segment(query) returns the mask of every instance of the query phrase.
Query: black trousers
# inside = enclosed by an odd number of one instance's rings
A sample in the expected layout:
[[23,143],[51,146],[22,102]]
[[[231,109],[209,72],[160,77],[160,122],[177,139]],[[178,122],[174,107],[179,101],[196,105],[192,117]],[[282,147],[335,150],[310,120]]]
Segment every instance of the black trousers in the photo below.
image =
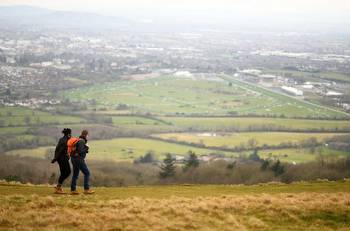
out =
[[58,184],[61,185],[63,184],[64,180],[68,178],[71,173],[71,168],[69,162],[69,160],[65,158],[63,159],[61,159],[57,161],[59,165],[60,171],[60,176],[58,180]]

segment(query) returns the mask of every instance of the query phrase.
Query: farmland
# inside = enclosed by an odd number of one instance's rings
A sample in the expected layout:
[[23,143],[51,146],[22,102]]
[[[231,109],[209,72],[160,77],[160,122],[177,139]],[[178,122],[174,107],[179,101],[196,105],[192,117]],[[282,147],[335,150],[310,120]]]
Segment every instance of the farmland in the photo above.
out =
[[[91,150],[88,158],[94,160],[104,160],[109,159],[119,161],[125,160],[130,161],[139,157],[150,151],[153,151],[157,157],[162,158],[165,153],[169,153],[181,155],[185,155],[191,150],[199,154],[204,154],[217,153],[217,151],[208,149],[200,148],[193,147],[188,145],[182,145],[174,144],[156,140],[135,138],[120,138],[116,139],[95,141],[90,141]],[[37,149],[15,150],[6,153],[12,155],[39,157],[44,158],[47,150],[54,147],[42,147]],[[221,152],[227,155],[235,154],[228,152]]]
[[[67,195],[59,196],[52,195],[52,188],[46,186],[0,185],[0,209],[1,213],[0,224],[0,230],[12,230],[26,228],[40,230],[60,230],[64,229],[75,230],[89,230],[93,229],[106,230],[143,230],[147,229],[158,230],[187,230],[191,229],[204,230],[230,230],[234,229],[245,230],[349,230],[350,220],[349,214],[350,210],[349,198],[350,184],[346,182],[311,182],[288,184],[265,184],[249,186],[207,185],[193,185],[153,186],[110,188],[96,188],[96,194],[91,196],[71,196]],[[81,220],[78,211],[85,214],[87,219]]]
[[225,131],[234,130],[238,131],[243,130],[274,130],[279,130],[320,131],[345,131],[350,130],[350,121],[346,120],[317,120],[295,119],[271,118],[243,118],[237,117],[233,118],[227,117],[159,117],[163,120],[167,121],[171,123],[175,126],[190,128],[194,130],[215,131]]
[[46,124],[72,124],[83,123],[85,120],[81,118],[73,116],[59,115],[54,115],[50,113],[31,109],[23,107],[0,107],[0,116],[1,114],[0,123],[3,126],[10,126],[8,127],[17,126],[26,126]]
[[312,150],[303,148],[289,148],[289,149],[263,150],[259,152],[259,156],[262,158],[271,158],[278,159],[283,162],[301,163],[314,161],[321,156],[325,157],[326,158],[328,157],[332,159],[341,157],[345,157],[349,155],[349,152],[343,151],[339,151],[326,148],[318,148],[314,153]]
[[248,145],[249,141],[254,139],[256,143],[254,145],[255,147],[272,146],[277,146],[286,143],[290,143],[293,145],[299,145],[308,139],[313,138],[320,142],[324,142],[329,138],[336,136],[343,135],[340,133],[297,133],[275,132],[244,132],[240,133],[175,133],[155,135],[157,137],[167,140],[181,141],[191,143],[202,144],[208,147],[225,147],[232,148],[237,147],[240,145]]
[[[119,139],[92,141],[90,142],[91,150],[88,159],[97,160],[131,161],[145,154],[150,151],[155,154],[158,159],[162,159],[165,153],[170,153],[182,156],[186,156],[187,152],[191,150],[201,157],[201,155],[216,154],[224,154],[228,157],[249,156],[251,151],[234,152],[224,151],[208,148],[200,148],[189,145],[170,143],[156,140],[135,138],[119,138]],[[342,157],[350,155],[349,152],[344,151],[342,152],[321,147],[313,151],[307,148],[296,148],[264,149],[258,152],[261,158],[274,158],[279,159],[283,162],[291,162],[300,163],[314,161],[321,155],[328,157]],[[47,146],[30,149],[19,149],[6,152],[8,155],[44,158],[48,152],[54,148],[53,146]]]
[[336,117],[343,118],[350,117],[343,113],[320,106],[300,101],[288,96],[273,92],[260,87],[241,82],[227,76],[219,76],[213,77],[209,80],[201,77],[185,78],[170,76],[164,76],[155,78],[136,81],[118,81],[106,84],[102,84],[86,87],[64,92],[64,96],[74,101],[83,102],[89,102],[89,99],[94,99],[92,106],[96,108],[105,108],[110,111],[122,104],[127,105],[130,113],[151,113],[159,115],[175,115],[179,114],[194,115],[252,115],[275,116],[298,117],[332,118]]
[[[324,149],[323,154],[329,156],[345,156],[349,154],[345,151],[337,155],[335,150],[321,148],[327,139],[340,135],[347,134],[350,130],[350,122],[343,112],[306,102],[235,79],[230,76],[197,74],[190,77],[168,75],[137,79],[123,79],[104,84],[94,84],[60,92],[62,99],[68,99],[73,102],[84,105],[84,110],[71,111],[70,115],[62,113],[58,114],[21,107],[0,107],[0,135],[4,136],[5,152],[10,155],[26,156],[48,158],[62,127],[71,127],[75,136],[84,128],[91,130],[91,151],[89,158],[99,160],[131,161],[151,151],[160,161],[167,152],[185,157],[190,149],[198,155],[218,154],[228,157],[249,156],[253,148],[259,148],[260,155],[265,158],[271,155],[287,162],[306,162],[315,160],[317,155],[310,153],[302,143],[314,137],[318,150]],[[30,141],[35,141],[35,145],[25,147]],[[213,136],[200,135],[206,133],[215,135]],[[253,146],[248,143],[254,140]]]

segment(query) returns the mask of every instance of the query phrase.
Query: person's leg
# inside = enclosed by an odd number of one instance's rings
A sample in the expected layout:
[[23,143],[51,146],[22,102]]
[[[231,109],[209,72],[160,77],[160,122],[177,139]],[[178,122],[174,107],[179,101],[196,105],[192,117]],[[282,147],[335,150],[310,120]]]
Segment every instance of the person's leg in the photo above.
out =
[[88,168],[84,159],[81,160],[80,169],[84,175],[84,190],[89,190],[90,186],[89,184],[90,172]]
[[60,171],[60,175],[58,181],[57,188],[60,188],[63,183],[64,179],[64,174],[65,168],[64,164],[60,159],[58,162],[57,160],[59,167]]
[[71,184],[71,191],[76,191],[77,179],[78,181],[79,173],[79,163],[77,159],[76,158],[72,158],[71,160],[73,167],[73,174]]
[[68,178],[68,177],[71,173],[71,169],[70,167],[69,160],[67,159],[63,160],[61,160],[58,162],[60,167],[60,176],[58,182],[58,186],[61,186],[63,184],[64,180]]

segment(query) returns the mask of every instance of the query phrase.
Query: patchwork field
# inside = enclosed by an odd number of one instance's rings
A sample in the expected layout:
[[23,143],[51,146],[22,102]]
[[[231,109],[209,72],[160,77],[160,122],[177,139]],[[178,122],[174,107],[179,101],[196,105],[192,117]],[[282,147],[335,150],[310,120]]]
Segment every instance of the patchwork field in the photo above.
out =
[[[182,145],[147,139],[133,138],[121,138],[109,140],[91,141],[90,144],[91,151],[88,155],[88,160],[103,160],[126,161],[131,161],[151,151],[161,160],[164,156],[165,153],[169,153],[185,156],[190,149],[198,155],[217,154],[224,154],[228,157],[237,157],[241,155],[247,156],[251,155],[251,151],[235,152],[227,152],[202,148],[198,148],[187,145]],[[299,163],[314,161],[321,155],[325,157],[331,157],[335,158],[349,156],[350,153],[345,151],[337,151],[323,147],[319,147],[314,150],[307,148],[293,148],[271,149],[259,150],[259,156],[262,158],[269,158],[280,159],[282,162]],[[55,148],[46,146],[32,149],[19,149],[6,152],[7,155],[38,157],[41,158],[45,158]]]
[[28,108],[20,107],[0,107],[0,125],[5,127],[8,126],[26,126],[46,124],[63,124],[61,125],[69,124],[73,124],[82,123],[86,121],[80,117],[60,115],[55,115],[45,112],[34,110]]
[[149,118],[142,117],[138,116],[111,116],[114,125],[167,125],[167,124],[161,121]]
[[[190,143],[201,144],[207,147],[214,147],[235,148],[241,146],[249,147],[252,146],[256,147],[271,146],[276,146],[286,144],[296,145],[300,145],[310,139],[315,138],[317,142],[324,142],[331,137],[344,135],[340,133],[298,133],[276,132],[242,132],[240,133],[173,133],[153,135],[155,137],[167,140],[180,141]],[[255,141],[251,143],[253,139]]]
[[269,118],[240,118],[218,117],[159,117],[163,120],[169,122],[174,125],[199,130],[215,131],[246,130],[268,130],[277,129],[284,130],[317,131],[346,131],[350,130],[350,121],[348,120],[338,121],[340,120],[317,120],[295,119]]
[[0,127],[0,135],[17,135],[26,133],[29,128],[30,127]]
[[[208,149],[191,147],[191,146],[168,143],[166,142],[148,139],[134,138],[121,138],[117,139],[107,140],[93,141],[89,142],[90,148],[90,152],[88,155],[88,159],[99,160],[104,160],[109,159],[119,161],[125,160],[130,161],[139,157],[145,154],[150,151],[153,151],[155,155],[161,159],[167,153],[182,155],[186,155],[188,151],[192,150],[199,155],[214,153],[218,153],[218,151]],[[52,149],[54,147],[39,147],[41,148],[19,150],[15,150],[7,152],[6,154],[11,155],[27,156],[44,158],[48,149]],[[236,153],[224,152],[219,152],[228,155],[237,155]]]
[[[96,188],[96,194],[91,196],[73,196],[67,195],[57,196],[52,194],[52,188],[45,186],[0,185],[0,230],[22,230],[26,229],[47,230],[155,230],[276,230],[350,230],[350,182],[327,182],[315,183],[297,183],[288,185],[280,184],[245,186],[218,185],[156,186],[117,188]],[[81,220],[81,214],[85,214],[85,219]]]
[[[283,115],[289,117],[322,117],[326,118],[341,117],[349,117],[349,115],[320,106],[307,103],[282,94],[277,93],[230,78],[226,76],[211,78],[210,80],[199,77],[187,78],[171,76],[163,76],[156,78],[148,79],[137,81],[118,81],[111,83],[81,88],[64,92],[63,96],[75,101],[86,102],[96,108],[103,106],[109,111],[117,108],[118,105],[127,105],[131,113],[144,113],[148,112],[161,115],[168,114],[229,115],[248,115],[252,114],[259,115]],[[95,99],[92,103],[90,99]]]
[[[87,105],[87,110],[75,112],[77,116],[56,115],[41,111],[20,107],[0,107],[0,135],[6,136],[2,143],[7,145],[3,152],[11,155],[48,157],[49,151],[56,140],[62,127],[71,127],[75,136],[84,128],[91,131],[91,152],[88,158],[101,160],[107,159],[131,161],[152,150],[160,160],[166,152],[184,156],[190,149],[198,155],[214,154],[224,154],[236,157],[243,153],[220,151],[224,149],[231,149],[244,146],[243,150],[252,149],[250,142],[254,140],[254,147],[270,146],[261,151],[262,156],[274,155],[288,162],[302,162],[315,160],[316,155],[299,149],[288,149],[288,154],[278,152],[278,150],[269,150],[273,146],[298,145],[306,140],[315,137],[321,144],[328,138],[350,131],[350,121],[344,113],[298,100],[254,85],[239,81],[230,76],[203,75],[197,74],[191,77],[171,76],[161,76],[148,78],[121,80],[110,83],[78,88],[62,92],[62,96]],[[308,117],[304,119],[282,118],[275,118],[282,115],[286,117]],[[336,155],[327,148],[326,155],[343,156],[343,154]],[[168,141],[149,139],[150,136]],[[323,120],[310,119],[313,117],[324,118]],[[35,141],[33,146],[28,145],[31,141]],[[343,120],[333,119],[342,116]],[[207,148],[198,148],[201,144]],[[258,116],[275,116],[273,117],[255,117]],[[243,114],[245,117],[235,117]],[[84,115],[86,119],[78,116]],[[25,148],[27,143],[29,148]]]
[[259,156],[262,158],[269,158],[278,159],[282,162],[287,162],[299,164],[300,163],[309,162],[317,160],[320,156],[321,155],[327,159],[328,158],[336,158],[350,156],[350,152],[333,150],[328,148],[320,147],[322,148],[318,148],[314,151],[311,150],[313,149],[301,148],[282,149],[270,150],[263,150],[259,151]]

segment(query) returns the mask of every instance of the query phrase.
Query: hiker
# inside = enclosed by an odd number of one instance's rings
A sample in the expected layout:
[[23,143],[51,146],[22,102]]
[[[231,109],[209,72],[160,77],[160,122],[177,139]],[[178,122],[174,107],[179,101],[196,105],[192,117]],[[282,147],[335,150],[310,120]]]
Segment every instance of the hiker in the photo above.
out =
[[55,153],[54,158],[51,162],[52,164],[56,162],[58,163],[60,170],[60,177],[59,177],[57,186],[55,188],[55,193],[60,194],[64,194],[62,187],[64,180],[68,178],[71,173],[71,170],[69,162],[69,157],[67,153],[67,141],[70,139],[71,135],[71,129],[67,128],[62,129],[63,137],[60,138],[55,150]]
[[76,190],[76,186],[80,170],[84,175],[84,193],[87,194],[92,194],[95,192],[90,189],[89,181],[90,173],[85,161],[86,156],[89,151],[89,147],[87,143],[88,134],[88,130],[83,130],[80,136],[75,148],[76,148],[75,152],[71,155],[71,160],[73,167],[73,173],[71,185],[71,193],[74,194],[78,194],[80,193]]

